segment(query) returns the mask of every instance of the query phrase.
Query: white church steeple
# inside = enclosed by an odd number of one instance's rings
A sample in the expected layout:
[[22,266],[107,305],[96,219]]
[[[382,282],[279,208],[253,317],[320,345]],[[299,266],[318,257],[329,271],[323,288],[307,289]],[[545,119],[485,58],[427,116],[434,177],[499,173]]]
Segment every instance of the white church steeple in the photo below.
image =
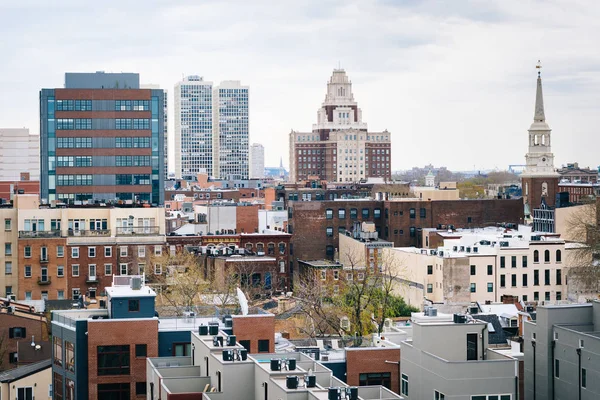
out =
[[542,87],[541,72],[541,65],[538,60],[537,68],[538,72],[534,118],[534,120],[529,129],[529,141],[528,152],[526,155],[526,167],[523,173],[524,176],[547,176],[552,177],[558,175],[554,168],[554,156],[551,149],[551,130],[546,122],[545,117]]

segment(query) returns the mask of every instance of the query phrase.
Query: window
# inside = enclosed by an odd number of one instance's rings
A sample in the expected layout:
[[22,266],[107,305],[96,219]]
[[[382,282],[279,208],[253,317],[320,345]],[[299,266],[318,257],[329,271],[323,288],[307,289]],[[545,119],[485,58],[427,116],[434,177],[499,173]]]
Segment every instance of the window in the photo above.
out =
[[550,252],[549,250],[545,250],[544,255],[544,261],[545,263],[549,263],[550,261]]
[[131,312],[139,312],[140,310],[140,305],[139,300],[135,299],[131,299],[129,300],[128,301],[128,311]]
[[562,300],[562,295],[560,291],[557,291],[556,294],[556,299],[557,301]]
[[535,263],[539,263],[539,251],[537,250],[534,251],[533,262]]
[[58,290],[57,293],[57,299],[59,300],[63,300],[65,299],[64,294],[64,290]]
[[95,257],[96,255],[96,248],[94,247],[88,247],[88,257]]
[[379,219],[381,216],[381,210],[379,208],[375,208],[373,211],[374,217],[375,219]]
[[487,275],[493,275],[493,265],[487,265]]
[[130,375],[130,345],[113,345],[111,346],[97,346],[97,360],[98,374],[99,376],[108,375]]
[[147,394],[147,387],[146,382],[136,382],[136,395],[138,396]]
[[173,343],[173,347],[172,354],[175,356],[190,356],[191,354],[191,343]]
[[24,270],[24,275],[26,278],[30,278],[32,275],[32,269],[31,265],[25,265]]
[[154,248],[154,254],[155,256],[159,256],[162,255],[162,246],[160,245],[155,245]]
[[534,270],[534,286],[539,286],[539,270]]
[[522,267],[525,268],[527,267],[527,256],[523,256],[522,259]]
[[476,293],[476,283],[471,283],[470,286],[470,292],[472,293]]
[[66,369],[72,372],[74,372],[75,356],[74,346],[72,342],[66,341],[65,342],[65,351]]
[[30,291],[26,291],[25,294],[25,299],[28,300],[32,300],[32,292]]
[[428,275],[432,275],[433,273],[433,265],[428,265],[427,268],[427,273]]
[[506,281],[505,283],[506,278],[504,274],[503,274],[501,275],[500,276],[500,287],[504,288],[506,285]]
[[138,257],[141,258],[145,258],[146,250],[145,246],[138,246]]
[[9,338],[14,339],[22,338],[26,338],[26,328],[24,327],[11,327],[13,328],[9,328]]
[[341,219],[345,219],[346,210],[344,209],[338,209],[338,218]]
[[511,277],[511,287],[516,287],[517,285],[517,276],[516,274],[512,274]]
[[162,265],[160,264],[154,264],[154,274],[157,275],[162,275]]
[[58,373],[54,372],[53,375],[53,383],[52,385],[54,389],[53,392],[54,397],[53,397],[49,395],[48,397],[52,398],[55,400],[63,400],[63,376]]
[[64,246],[57,246],[57,257],[64,257]]
[[470,274],[471,276],[476,275],[476,267],[475,265],[471,265],[470,268]]
[[506,264],[505,266],[505,256],[501,256],[500,259],[500,268],[505,268]]
[[320,273],[320,279],[322,280],[326,280],[326,270],[321,270]]
[[562,280],[561,269],[557,269],[556,272],[556,285],[562,285]]
[[546,291],[548,292],[545,292],[545,301],[550,301],[550,292]]
[[147,355],[147,344],[136,344],[135,347],[135,353],[136,357],[146,357]]
[[408,376],[404,374],[402,374],[401,377],[401,394],[405,396],[408,396]]
[[327,209],[326,212],[326,219],[333,219],[333,210],[331,209]]
[[278,245],[279,253],[281,255],[285,254],[286,250],[286,244],[282,242],[281,241]]
[[34,398],[33,393],[33,387],[21,387],[17,388],[17,395],[16,400],[31,400]]
[[258,342],[258,352],[261,353],[268,353],[270,350],[270,341],[267,339],[259,339]]
[[427,284],[427,293],[432,293],[433,291],[433,285],[431,284]]
[[12,274],[12,262],[10,261],[6,261],[5,264],[5,275],[9,275]]
[[487,284],[487,291],[488,293],[492,293],[493,291],[493,283],[489,282]]
[[586,388],[587,386],[587,370],[584,368],[582,368],[581,371],[581,386],[582,388]]
[[12,294],[12,286],[5,286],[5,297],[7,297]]
[[112,247],[108,246],[105,246],[104,249],[104,256],[107,257],[112,257]]
[[14,364],[16,364],[18,361],[18,353],[16,352],[13,352],[9,353],[9,363]]
[[103,384],[98,384],[97,387],[98,399],[101,400],[126,400],[130,399],[130,383],[107,383]]
[[559,263],[562,261],[562,255],[561,250],[556,250],[556,262]]
[[534,293],[534,301],[539,301],[539,293],[540,292],[536,291]]
[[126,257],[128,254],[128,247],[126,246],[120,246],[120,256],[122,257]]
[[79,265],[77,264],[72,264],[72,276],[74,277],[78,277],[79,275]]
[[359,385],[362,386],[380,385],[385,387],[389,389],[391,388],[391,372],[379,372],[377,373],[359,373]]
[[558,359],[555,359],[555,377],[558,378],[560,377],[560,364]]
[[326,236],[329,237],[333,237],[333,227],[326,227]]
[[550,270],[548,269],[547,268],[544,272],[544,277],[545,285],[550,285]]
[[[370,216],[370,210],[367,208],[363,208],[361,211],[362,219],[364,220],[368,220]],[[355,210],[357,209],[352,209]]]
[[72,247],[71,250],[71,257],[74,258],[79,258],[79,248],[77,247]]
[[409,229],[409,233],[410,237],[416,237],[416,228],[414,227],[410,227]]
[[420,218],[426,218],[426,208],[420,208]]
[[267,254],[270,255],[274,255],[275,253],[275,244],[273,243],[268,243],[267,248]]
[[445,400],[445,396],[444,394],[439,392],[436,390],[434,390],[434,400]]
[[64,277],[64,266],[62,265],[58,265],[57,268],[57,277]]
[[334,246],[330,245],[327,245],[326,248],[326,256],[331,257],[333,257],[334,253]]
[[11,231],[12,227],[12,223],[11,219],[8,219],[8,218],[4,220],[5,225],[4,227],[5,231]]
[[410,218],[411,219],[415,219],[416,217],[416,212],[414,208],[410,208],[409,212]]
[[[31,258],[31,246],[27,246],[29,245],[25,246],[24,247],[24,257],[27,258]],[[11,243],[7,243],[6,245],[5,243],[5,255],[8,256],[12,255],[12,250]]]
[[523,274],[522,279],[522,285],[523,287],[527,287],[528,285],[528,276],[527,274]]
[[517,268],[517,256],[511,256],[511,268]]
[[335,280],[339,280],[339,271],[335,270],[334,272],[333,270],[333,279]]

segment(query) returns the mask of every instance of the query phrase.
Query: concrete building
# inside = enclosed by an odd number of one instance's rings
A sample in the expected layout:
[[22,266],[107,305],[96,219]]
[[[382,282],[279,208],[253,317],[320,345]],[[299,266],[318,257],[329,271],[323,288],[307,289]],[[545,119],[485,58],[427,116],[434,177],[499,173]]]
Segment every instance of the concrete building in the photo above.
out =
[[250,179],[264,179],[265,175],[265,163],[264,146],[261,144],[255,143],[250,146],[250,171],[249,175]]
[[597,355],[600,351],[600,302],[594,301],[594,303],[538,307],[535,321],[524,322],[523,345],[525,356],[525,400],[548,399],[573,399],[590,400],[600,398],[600,375]]
[[577,162],[573,163],[568,163],[557,170],[560,175],[561,183],[565,182],[574,183],[598,183],[598,170],[593,169],[589,168],[581,168]]
[[[168,181],[168,139],[169,135],[168,134],[168,90],[163,90],[163,105],[164,127],[164,139],[163,143],[164,151],[164,181]],[[143,89],[160,89],[160,86],[156,84],[144,84],[140,86]]]
[[412,339],[401,342],[401,394],[408,399],[510,400],[518,398],[518,360],[509,354],[490,348],[488,322],[470,318],[470,316],[426,313],[413,314],[412,320],[413,326]]
[[40,179],[40,136],[30,134],[27,128],[8,129],[4,128],[0,128],[0,181],[17,181],[21,179],[21,172],[29,173],[30,179],[36,181]]
[[223,179],[249,179],[249,87],[241,85],[240,81],[224,81],[213,89],[213,155],[214,159],[213,170],[213,176]]
[[53,395],[53,391],[51,367],[51,360],[49,359],[36,363],[23,366],[0,373],[0,398],[23,400],[32,399],[54,399]]
[[97,72],[93,73],[65,73],[65,88],[45,89],[40,90],[41,203],[63,202],[72,204],[76,202],[96,202],[137,201],[160,205],[164,203],[164,91],[154,89],[140,89],[138,74]]
[[362,112],[354,99],[351,82],[343,69],[335,69],[328,83],[325,100],[318,111],[317,122],[313,127],[311,132],[300,132],[292,130],[289,135],[290,147],[290,176],[292,181],[297,182],[303,180],[317,179],[329,182],[359,182],[374,176],[387,180],[391,180],[391,134],[386,130],[379,132],[368,132],[367,125],[362,119]]
[[544,108],[541,74],[540,71],[541,65],[537,64],[538,71],[534,120],[528,131],[528,151],[526,155],[526,166],[521,176],[523,196],[526,217],[533,214],[533,210],[542,207],[554,207],[558,190],[558,183],[560,176],[555,170],[554,165],[554,156],[551,149],[551,130],[546,122]]

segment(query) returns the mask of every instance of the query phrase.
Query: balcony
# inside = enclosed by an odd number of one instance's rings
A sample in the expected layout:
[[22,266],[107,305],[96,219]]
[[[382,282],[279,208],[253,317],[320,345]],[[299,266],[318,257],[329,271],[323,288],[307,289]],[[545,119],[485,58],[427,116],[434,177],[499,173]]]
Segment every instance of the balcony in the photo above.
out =
[[89,276],[89,274],[86,278],[86,283],[91,284],[97,283],[98,281],[98,276]]
[[143,226],[141,227],[116,227],[116,235],[119,236],[151,236],[160,234],[160,226]]
[[54,238],[61,237],[61,231],[59,230],[52,230],[50,231],[19,231],[19,238]]
[[48,278],[47,276],[45,277],[38,277],[37,283],[42,286],[49,285],[51,284],[51,280],[49,276]]
[[47,263],[49,262],[48,255],[40,255],[40,263]]
[[108,229],[104,230],[69,230],[68,232],[68,236],[71,237],[102,237],[111,236],[111,231]]

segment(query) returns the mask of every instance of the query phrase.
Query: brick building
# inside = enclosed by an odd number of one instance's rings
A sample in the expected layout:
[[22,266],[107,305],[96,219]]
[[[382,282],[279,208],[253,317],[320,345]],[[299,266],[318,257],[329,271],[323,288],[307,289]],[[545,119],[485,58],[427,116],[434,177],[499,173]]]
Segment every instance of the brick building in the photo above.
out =
[[138,73],[66,73],[64,88],[44,89],[40,90],[40,117],[41,193],[42,203],[50,203],[56,200],[71,203],[82,201],[139,201],[155,204],[164,204],[164,91],[159,89],[140,89]]
[[3,300],[0,306],[0,337],[3,337],[2,350],[5,350],[3,358],[0,361],[0,371],[18,367],[18,342],[25,342],[29,347],[33,336],[36,342],[48,340],[48,328],[45,316],[41,314],[31,311],[29,306],[13,302],[8,302]]
[[295,182],[303,180],[323,180],[329,182],[358,182],[373,176],[387,180],[391,179],[391,134],[386,130],[379,132],[368,132],[367,125],[362,119],[362,111],[354,100],[351,82],[343,69],[335,69],[327,85],[326,98],[318,112],[318,119],[311,132],[303,132],[291,131],[289,135],[290,145],[290,179]]

